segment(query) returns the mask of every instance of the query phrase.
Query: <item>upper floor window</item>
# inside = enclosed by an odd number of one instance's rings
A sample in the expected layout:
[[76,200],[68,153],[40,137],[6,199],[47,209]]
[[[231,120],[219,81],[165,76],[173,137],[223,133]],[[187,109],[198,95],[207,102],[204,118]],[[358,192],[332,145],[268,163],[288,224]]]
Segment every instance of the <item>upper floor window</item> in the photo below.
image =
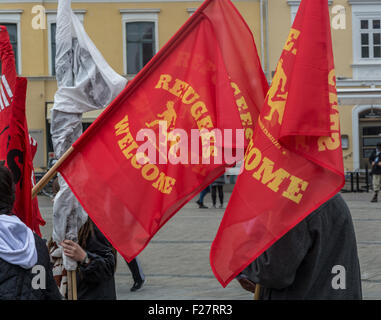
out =
[[[9,35],[10,41],[11,44],[13,49],[15,59],[16,69],[17,74],[18,72],[19,59],[18,54],[18,35],[17,24],[9,23],[0,23],[2,25],[6,27]],[[0,62],[0,73],[1,71],[1,60]]]
[[376,19],[361,19],[360,22],[361,44],[361,58],[381,58],[381,18]]
[[353,56],[353,62],[352,67],[354,80],[381,80],[381,1],[371,1],[347,0],[352,7],[352,34]]
[[161,9],[121,9],[120,12],[122,15],[123,29],[124,71],[126,74],[133,75],[137,74],[152,58],[158,50],[158,14]]
[[154,22],[132,22],[130,23],[126,23],[126,42],[127,66],[127,70],[128,74],[137,74],[154,55],[155,53],[155,43]]
[[[54,76],[56,73],[55,67],[56,55],[56,35],[57,21],[56,23],[57,17],[57,11],[55,10],[46,10],[47,17],[48,33],[48,51],[49,71],[50,75]],[[73,11],[77,17],[78,17],[82,24],[83,24],[84,20],[84,16],[86,12],[86,10],[76,9],[77,10],[73,10]]]
[[55,65],[56,47],[56,23],[51,23],[50,26],[50,45],[51,51],[50,49],[51,61],[51,75],[55,75],[56,74]]

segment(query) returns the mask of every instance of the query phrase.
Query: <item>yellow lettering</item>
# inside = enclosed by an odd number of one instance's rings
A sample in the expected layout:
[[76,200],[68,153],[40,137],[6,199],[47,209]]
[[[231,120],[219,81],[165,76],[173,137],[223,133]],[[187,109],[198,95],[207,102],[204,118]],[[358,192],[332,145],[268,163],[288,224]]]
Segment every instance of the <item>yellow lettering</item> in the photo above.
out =
[[283,196],[298,204],[299,204],[303,196],[304,195],[299,192],[306,190],[308,186],[308,182],[304,181],[298,177],[292,176],[290,178],[290,183],[286,191],[283,192],[282,195]]
[[134,155],[131,152],[139,147],[138,145],[135,141],[131,144],[128,147],[122,151],[123,153],[127,159],[129,159]]
[[252,139],[253,135],[253,129],[249,128],[246,128],[245,131],[245,138],[249,140]]
[[131,163],[134,168],[139,169],[143,166],[139,164],[137,162],[137,155],[134,155],[131,159]]
[[183,93],[184,89],[188,87],[189,85],[185,82],[178,79],[177,80],[176,78],[175,83],[172,88],[168,90],[169,92],[178,97],[180,97]]
[[166,175],[162,172],[157,180],[151,185],[156,189],[157,189],[161,192],[163,192],[164,188],[165,180]]
[[202,115],[202,114],[207,112],[208,111],[204,102],[200,101],[199,101],[192,105],[191,110],[191,114],[194,118],[197,121]]
[[184,94],[182,98],[182,102],[185,104],[191,104],[195,102],[196,100],[200,98],[200,97],[190,85]]
[[231,82],[231,86],[234,90],[234,94],[235,96],[239,94],[241,92],[237,84],[233,82]]
[[328,82],[330,86],[336,87],[336,83],[335,79],[336,81],[335,74],[335,69],[332,69],[329,73],[328,78]]
[[129,144],[133,141],[134,141],[133,137],[129,131],[123,138],[118,141],[119,148],[123,150],[124,149],[128,146],[126,145]]
[[171,82],[172,78],[173,77],[167,74],[162,74],[160,77],[159,81],[156,86],[155,88],[161,89],[159,88],[161,88],[165,90],[169,90],[169,82]]
[[152,181],[156,179],[157,178],[159,174],[159,170],[157,166],[153,164],[148,164],[144,165],[141,172],[144,179],[150,181]]
[[284,50],[289,51],[291,51],[295,56],[297,52],[297,50],[295,49],[293,49],[295,45],[296,41],[298,38],[300,34],[300,31],[292,28],[290,32],[284,48]]
[[129,131],[128,115],[126,115],[120,122],[116,124],[114,128],[117,130],[116,133],[117,136],[126,133],[130,132]]
[[241,114],[240,116],[241,118],[241,122],[244,127],[247,126],[253,125],[252,124],[252,118],[250,112],[245,113],[247,114]]
[[171,177],[167,176],[166,175],[165,182],[163,193],[170,194],[174,185],[175,185],[176,181],[177,180]]
[[334,92],[329,92],[329,103],[332,105],[337,105],[338,103],[338,98],[336,93]]
[[208,128],[213,128],[213,124],[212,120],[210,116],[209,116],[202,118],[203,119],[197,121],[198,128],[201,130],[201,129]]
[[243,95],[241,98],[236,101],[237,105],[239,109],[239,111],[247,109],[248,107],[244,97]]
[[[256,148],[249,149],[251,149],[247,154],[245,157],[245,169],[248,171],[254,170],[259,164],[260,163],[262,159],[262,155],[260,150]],[[253,158],[252,160],[253,156],[255,156],[254,159]]]
[[337,149],[340,145],[340,137],[339,133],[333,133],[331,137],[320,137],[318,140],[318,150],[319,152],[327,150],[333,150]]
[[282,183],[284,179],[290,176],[288,172],[281,168],[274,172],[273,171],[274,166],[274,162],[269,159],[266,156],[263,160],[261,167],[253,174],[253,177],[259,181],[260,181],[268,187],[276,193],[279,189],[280,184]]
[[339,131],[339,114],[337,113],[333,114],[330,115],[331,125],[331,130]]

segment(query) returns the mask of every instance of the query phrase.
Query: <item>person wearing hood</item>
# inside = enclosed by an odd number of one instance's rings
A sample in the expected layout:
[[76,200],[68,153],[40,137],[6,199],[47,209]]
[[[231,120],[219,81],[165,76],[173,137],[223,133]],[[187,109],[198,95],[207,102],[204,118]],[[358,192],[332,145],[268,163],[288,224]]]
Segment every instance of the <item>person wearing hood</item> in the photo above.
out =
[[251,292],[255,292],[257,283],[260,285],[259,300],[362,300],[362,290],[360,266],[358,255],[356,237],[350,210],[342,196],[338,193],[319,207],[277,241],[239,274],[236,278],[244,289]]
[[61,300],[62,297],[54,280],[50,263],[50,259],[47,247],[44,241],[29,228],[16,216],[12,212],[13,206],[15,199],[15,187],[13,181],[11,172],[0,162],[0,300]]

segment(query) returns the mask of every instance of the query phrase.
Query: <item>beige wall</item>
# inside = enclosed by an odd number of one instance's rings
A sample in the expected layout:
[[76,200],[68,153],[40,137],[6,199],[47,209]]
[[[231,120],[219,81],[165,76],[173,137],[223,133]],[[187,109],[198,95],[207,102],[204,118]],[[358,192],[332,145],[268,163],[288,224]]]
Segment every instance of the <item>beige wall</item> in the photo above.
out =
[[336,29],[332,28],[332,37],[334,56],[336,72],[336,77],[341,77],[352,78],[352,70],[351,65],[353,61],[352,51],[352,26],[351,22],[352,16],[351,6],[349,5],[347,0],[335,0],[330,8],[331,20],[335,16],[332,12],[332,8],[337,5],[341,5],[345,8],[346,18],[346,29]]
[[344,166],[345,171],[349,171],[353,170],[353,148],[352,125],[352,110],[353,106],[343,105],[339,105],[340,118],[341,134],[344,135],[348,135],[349,139],[349,149],[343,150],[343,154]]

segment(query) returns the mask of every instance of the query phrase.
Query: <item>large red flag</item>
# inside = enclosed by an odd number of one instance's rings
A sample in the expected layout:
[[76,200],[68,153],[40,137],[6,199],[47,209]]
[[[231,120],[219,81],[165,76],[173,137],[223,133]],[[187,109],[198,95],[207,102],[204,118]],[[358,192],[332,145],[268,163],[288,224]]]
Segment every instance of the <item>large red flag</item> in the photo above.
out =
[[40,235],[39,226],[45,224],[40,214],[38,207],[37,199],[32,200],[31,196],[33,179],[33,167],[30,141],[25,112],[25,106],[27,83],[26,78],[18,78],[16,73],[14,55],[7,30],[4,26],[0,26],[0,59],[2,67],[1,73],[0,122],[0,160],[5,160],[7,167],[11,170],[16,186],[16,197],[13,211],[27,226]]
[[[253,135],[252,124],[256,122],[268,87],[260,64],[252,34],[231,1],[221,0],[207,0],[121,93],[73,146],[74,151],[59,169],[85,210],[116,248],[127,260],[131,260],[144,248],[159,229],[187,202],[224,172],[226,166],[233,163],[211,161],[210,165],[201,163],[206,153],[203,148],[201,157],[198,148],[189,150],[195,141],[191,139],[191,131],[199,133],[203,129],[243,129],[248,142]],[[152,163],[140,164],[136,154],[138,146],[153,146],[154,151],[159,150],[156,164]],[[139,141],[137,134],[141,128],[153,130],[161,135],[158,145],[155,137],[149,137],[145,143]],[[223,147],[215,134],[208,152],[215,156],[221,155]],[[166,135],[170,136],[177,127],[181,143],[176,139],[166,145]],[[180,153],[182,163],[174,164],[169,157]],[[236,147],[236,142],[226,143],[227,149]],[[184,145],[187,154],[183,157]],[[169,155],[167,160],[166,154],[169,149]]]
[[338,105],[332,47],[328,5],[326,0],[302,0],[298,13],[285,45],[258,121],[252,141],[246,151],[244,162],[244,171],[239,177],[211,250],[211,263],[213,272],[224,287],[241,271],[274,243],[315,209],[334,195],[343,187],[344,179]]

